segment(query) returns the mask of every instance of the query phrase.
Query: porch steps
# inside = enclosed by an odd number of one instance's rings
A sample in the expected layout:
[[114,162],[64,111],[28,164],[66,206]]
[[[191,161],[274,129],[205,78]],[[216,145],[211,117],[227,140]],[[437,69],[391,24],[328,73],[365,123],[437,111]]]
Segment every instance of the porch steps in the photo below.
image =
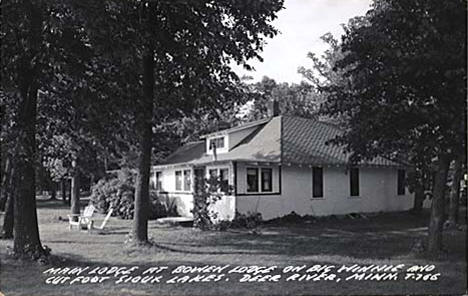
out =
[[178,225],[188,227],[192,226],[193,224],[194,219],[191,217],[166,217],[162,218],[156,219],[156,223],[159,224],[176,226]]

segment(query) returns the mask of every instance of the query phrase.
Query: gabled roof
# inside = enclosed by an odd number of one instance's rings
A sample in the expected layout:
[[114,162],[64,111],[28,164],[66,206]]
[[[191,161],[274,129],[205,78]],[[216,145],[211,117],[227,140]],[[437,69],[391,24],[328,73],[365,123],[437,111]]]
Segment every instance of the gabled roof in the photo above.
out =
[[199,158],[205,154],[205,141],[197,141],[195,142],[191,142],[187,143],[179,148],[174,152],[167,157],[162,163],[163,164],[182,163],[189,162],[195,159]]
[[264,118],[266,119],[262,119],[250,122],[237,126],[227,129],[207,134],[201,136],[201,138],[205,138],[218,135],[222,135],[237,131],[238,131],[249,128],[264,124],[268,122],[269,122],[270,118]]
[[[343,152],[343,148],[325,143],[343,132],[340,129],[330,124],[314,120],[291,116],[278,116],[268,119],[247,124],[243,126],[221,131],[231,133],[244,128],[258,126],[255,130],[227,153],[219,153],[215,159],[213,155],[206,155],[205,150],[205,141],[199,141],[186,144],[169,156],[162,164],[190,164],[194,165],[222,161],[238,161],[261,162],[322,166],[331,165],[348,165],[349,154]],[[363,162],[362,165],[377,166],[399,166],[399,164],[378,156],[373,161]]]
[[[350,153],[344,153],[343,148],[332,144],[327,145],[327,141],[331,140],[342,133],[341,129],[330,124],[314,120],[297,117],[283,116],[282,125],[282,162],[285,163],[321,165],[347,165]],[[362,165],[383,166],[398,166],[398,164],[382,157],[377,157],[371,161],[363,162]]]

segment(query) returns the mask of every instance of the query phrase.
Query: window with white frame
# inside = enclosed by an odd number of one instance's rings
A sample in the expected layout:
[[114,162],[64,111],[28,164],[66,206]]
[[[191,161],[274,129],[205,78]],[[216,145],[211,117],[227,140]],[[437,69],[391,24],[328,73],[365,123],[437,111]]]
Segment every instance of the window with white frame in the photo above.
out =
[[261,191],[264,192],[272,192],[272,169],[270,168],[261,168]]
[[182,171],[175,171],[175,190],[178,191],[182,191]]
[[229,169],[227,168],[221,168],[223,169],[219,169],[219,178],[221,190],[222,192],[227,193],[229,189]]
[[183,171],[184,181],[184,191],[190,191],[191,189],[191,170],[185,170]]
[[354,197],[358,197],[360,195],[359,190],[359,168],[351,168],[350,171],[350,196]]
[[312,169],[313,189],[312,197],[315,198],[323,198],[323,169],[320,167],[313,167]]
[[150,177],[149,183],[150,189],[150,190],[154,190],[156,189],[156,185],[155,180],[156,173],[155,172],[151,175],[155,177]]
[[162,171],[159,171],[155,172],[155,189],[158,190],[162,190]]
[[225,146],[225,138],[223,135],[222,137],[218,137],[210,139],[209,142],[209,149],[212,150],[216,147],[216,149],[223,149]]
[[406,174],[405,170],[401,169],[399,169],[397,173],[397,195],[405,195],[405,182]]
[[207,177],[212,178],[217,178],[218,174],[218,170],[216,169],[209,169],[209,176]]
[[268,168],[250,167],[246,169],[247,192],[251,193],[255,192],[262,193],[268,193],[273,191],[273,168]]
[[247,168],[247,192],[258,192],[259,187],[258,185],[259,181],[258,172],[258,168]]
[[192,177],[191,171],[192,170],[189,169],[185,170],[180,170],[175,172],[175,190],[178,191],[191,191]]
[[226,193],[229,191],[229,169],[227,168],[214,168],[208,170],[209,176],[209,178],[217,179],[220,183],[220,191]]

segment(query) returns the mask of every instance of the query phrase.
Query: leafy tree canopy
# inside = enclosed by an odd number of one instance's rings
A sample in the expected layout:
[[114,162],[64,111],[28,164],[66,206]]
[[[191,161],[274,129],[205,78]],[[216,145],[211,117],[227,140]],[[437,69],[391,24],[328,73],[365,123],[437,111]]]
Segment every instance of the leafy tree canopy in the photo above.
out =
[[466,1],[459,0],[443,1],[377,1],[362,20],[348,24],[342,43],[343,58],[336,64],[337,71],[344,71],[344,75],[351,81],[349,88],[338,85],[331,85],[325,89],[331,94],[325,105],[325,112],[331,116],[345,116],[348,120],[346,133],[335,142],[345,145],[353,154],[354,160],[400,151],[402,146],[415,151],[424,151],[426,156],[433,157],[441,153],[450,153],[463,150],[465,125],[464,118],[466,111],[466,26],[462,25],[466,23]]

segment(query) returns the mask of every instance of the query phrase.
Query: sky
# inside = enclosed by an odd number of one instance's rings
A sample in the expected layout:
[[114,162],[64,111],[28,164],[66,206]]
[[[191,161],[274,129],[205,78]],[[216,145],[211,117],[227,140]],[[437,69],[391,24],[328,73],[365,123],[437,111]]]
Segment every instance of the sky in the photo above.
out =
[[370,7],[371,0],[285,0],[284,4],[285,8],[278,13],[278,18],[271,23],[281,32],[272,39],[268,39],[261,55],[264,59],[263,63],[253,60],[249,62],[257,71],[249,72],[238,66],[233,66],[234,70],[240,77],[244,75],[252,76],[254,81],[259,81],[265,75],[279,82],[299,83],[303,78],[297,72],[298,67],[303,66],[311,69],[311,63],[307,56],[308,51],[320,55],[328,46],[319,38],[326,33],[331,32],[337,38],[344,33],[341,26],[354,16],[363,15]]

